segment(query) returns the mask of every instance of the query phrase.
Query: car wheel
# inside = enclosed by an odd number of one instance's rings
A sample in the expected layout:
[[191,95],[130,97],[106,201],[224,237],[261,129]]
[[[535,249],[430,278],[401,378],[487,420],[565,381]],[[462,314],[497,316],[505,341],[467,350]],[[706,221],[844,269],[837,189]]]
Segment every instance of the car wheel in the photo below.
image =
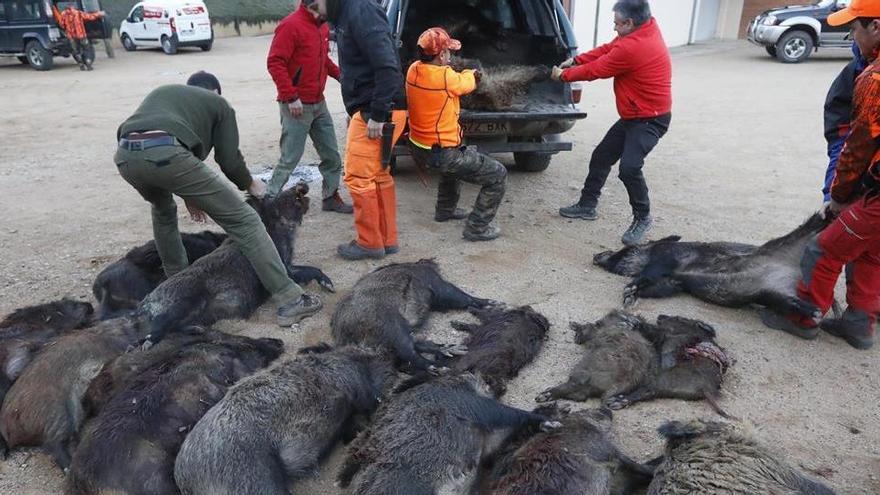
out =
[[163,50],[165,54],[172,55],[177,53],[178,46],[178,42],[176,36],[167,37],[169,36],[163,36],[161,40],[161,45]]
[[781,37],[776,45],[776,55],[778,60],[784,63],[799,63],[807,59],[810,55],[813,49],[813,40],[809,33],[799,30],[788,32]]
[[514,158],[517,169],[527,172],[542,172],[548,168],[552,158],[552,154],[548,153],[530,152],[514,152]]
[[121,42],[125,50],[131,52],[137,50],[137,46],[129,36],[128,34],[123,34],[121,37]]
[[49,71],[53,66],[53,57],[52,53],[44,48],[39,41],[33,40],[28,43],[25,48],[26,58],[29,65],[38,71]]
[[201,50],[207,52],[211,50],[212,49],[213,41],[211,41],[205,44],[201,45],[200,46]]
[[766,51],[770,56],[775,58],[777,55],[777,50],[776,46],[766,46],[765,49]]

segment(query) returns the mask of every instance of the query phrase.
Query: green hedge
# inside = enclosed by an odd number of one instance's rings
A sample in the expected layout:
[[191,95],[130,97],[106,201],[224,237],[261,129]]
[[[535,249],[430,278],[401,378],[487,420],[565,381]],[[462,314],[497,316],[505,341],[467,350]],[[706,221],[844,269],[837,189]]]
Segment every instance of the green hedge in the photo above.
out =
[[[284,17],[297,8],[300,0],[204,0],[208,8],[213,23],[220,24],[257,24],[276,21]],[[102,0],[101,5],[107,13],[113,28],[118,28],[119,24],[128,14],[137,0]]]

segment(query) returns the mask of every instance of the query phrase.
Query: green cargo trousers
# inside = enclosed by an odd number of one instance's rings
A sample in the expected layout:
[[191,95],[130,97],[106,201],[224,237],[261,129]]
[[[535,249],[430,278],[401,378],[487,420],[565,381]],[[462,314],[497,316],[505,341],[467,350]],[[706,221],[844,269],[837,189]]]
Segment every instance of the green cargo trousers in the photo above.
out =
[[170,276],[186,268],[189,263],[178,229],[177,209],[172,193],[203,211],[216,222],[251,263],[261,282],[278,304],[283,305],[298,300],[303,293],[302,289],[290,279],[277,250],[255,210],[244,202],[238,192],[186,148],[176,145],[156,147],[141,151],[133,151],[120,147],[114,157],[120,175],[139,192],[144,199],[151,203],[154,238],[166,275]]
[[286,103],[279,103],[282,129],[280,141],[281,154],[268,185],[267,194],[273,197],[279,193],[300,161],[304,152],[307,137],[310,137],[321,160],[319,168],[323,180],[322,189],[322,199],[328,199],[338,190],[342,168],[342,162],[338,149],[337,139],[332,118],[327,108],[326,101],[315,104],[303,104],[303,115],[299,118],[293,118]]

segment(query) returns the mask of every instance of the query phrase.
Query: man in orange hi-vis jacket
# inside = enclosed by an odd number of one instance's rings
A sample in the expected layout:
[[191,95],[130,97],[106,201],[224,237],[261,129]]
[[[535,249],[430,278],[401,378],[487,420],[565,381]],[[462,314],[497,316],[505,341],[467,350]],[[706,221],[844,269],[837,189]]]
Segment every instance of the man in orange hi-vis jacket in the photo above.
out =
[[[467,241],[489,241],[499,237],[500,231],[492,222],[505,193],[506,169],[496,160],[477,152],[475,148],[462,146],[462,130],[459,123],[460,97],[475,91],[481,74],[473,69],[457,72],[448,65],[453,51],[461,50],[461,44],[439,26],[424,31],[418,40],[419,60],[411,65],[407,74],[406,85],[410,124],[410,146],[413,157],[420,165],[441,172],[434,220],[441,222],[468,217],[463,236]],[[470,215],[457,207],[462,181],[482,186]]]
[[71,54],[79,65],[81,70],[92,70],[92,64],[93,60],[88,55],[90,42],[87,36],[84,23],[102,18],[106,13],[103,11],[92,13],[86,13],[75,8],[73,4],[68,4],[67,8],[58,15],[60,27],[64,32],[71,46]]

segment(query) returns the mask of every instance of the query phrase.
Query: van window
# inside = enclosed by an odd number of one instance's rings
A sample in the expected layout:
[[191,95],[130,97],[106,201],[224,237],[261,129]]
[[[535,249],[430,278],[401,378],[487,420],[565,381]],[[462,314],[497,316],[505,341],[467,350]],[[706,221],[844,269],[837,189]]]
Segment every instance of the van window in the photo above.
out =
[[132,12],[130,16],[130,22],[134,23],[138,23],[143,22],[144,18],[144,6],[137,6]]
[[31,21],[40,20],[42,17],[42,2],[39,0],[15,0],[8,3],[9,9],[10,20],[17,21]]

